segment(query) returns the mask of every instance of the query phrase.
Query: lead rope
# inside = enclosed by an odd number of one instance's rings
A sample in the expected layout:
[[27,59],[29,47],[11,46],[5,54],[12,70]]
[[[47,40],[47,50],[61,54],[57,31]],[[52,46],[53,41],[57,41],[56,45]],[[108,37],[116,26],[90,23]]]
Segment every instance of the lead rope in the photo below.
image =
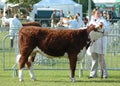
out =
[[103,47],[103,39],[102,37],[101,42],[102,54],[101,59],[102,57],[101,61],[102,59],[101,64],[101,79],[103,79],[104,66],[104,60]]

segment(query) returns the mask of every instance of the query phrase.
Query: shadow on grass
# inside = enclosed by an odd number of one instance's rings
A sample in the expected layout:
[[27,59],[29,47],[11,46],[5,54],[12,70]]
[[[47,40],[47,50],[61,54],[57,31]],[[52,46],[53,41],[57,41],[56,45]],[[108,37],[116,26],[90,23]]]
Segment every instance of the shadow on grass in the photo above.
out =
[[99,78],[90,79],[80,80],[75,81],[78,82],[82,82],[85,83],[83,82],[88,83],[92,82],[101,83],[120,83],[120,77],[118,78],[114,77],[110,78],[112,77],[105,79],[99,79],[101,78],[97,79]]
[[88,83],[92,82],[101,83],[120,83],[120,80],[80,80],[75,82],[78,82],[83,83],[81,82]]
[[[37,80],[32,82],[35,83],[41,83],[39,82],[44,83],[93,83],[91,82],[96,83],[120,83],[120,80],[89,80],[85,79],[87,80],[77,80],[76,82],[72,82],[69,80]],[[20,83],[27,83],[32,81],[26,80]]]
[[[111,76],[106,79],[101,79],[100,77],[91,79],[85,78],[87,77],[83,78],[77,78],[75,83],[79,83],[77,82],[82,83],[88,83],[92,82],[99,83],[120,83],[120,76]],[[63,79],[65,78],[63,78],[58,80],[58,77],[57,80],[52,79],[50,80],[46,79],[48,80],[42,79],[44,80],[41,79],[36,81],[41,82],[61,82],[70,83],[71,82],[72,83],[70,79],[70,78]]]
[[[120,79],[118,79],[111,77],[113,78],[103,79],[98,78],[90,79],[87,78],[81,79],[78,80],[78,79],[74,82],[77,83],[92,83],[90,82],[99,83],[120,83]],[[56,79],[58,80],[52,80],[54,79],[50,80],[46,79],[48,80],[42,79],[38,79],[35,81],[33,82],[41,82],[48,83],[46,82],[57,83],[74,83],[70,81],[72,80],[68,79],[58,79],[60,80]],[[29,82],[29,80],[25,80],[26,83],[26,81]],[[120,77],[119,76],[119,78],[120,78]]]

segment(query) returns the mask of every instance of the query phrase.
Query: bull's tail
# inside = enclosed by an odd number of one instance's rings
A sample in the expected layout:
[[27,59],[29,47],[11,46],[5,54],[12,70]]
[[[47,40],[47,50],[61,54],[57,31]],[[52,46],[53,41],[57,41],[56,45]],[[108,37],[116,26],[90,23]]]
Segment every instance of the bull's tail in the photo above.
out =
[[26,41],[27,34],[23,33],[24,32],[19,32],[19,36],[18,34],[19,39],[19,43],[23,44],[24,41]]

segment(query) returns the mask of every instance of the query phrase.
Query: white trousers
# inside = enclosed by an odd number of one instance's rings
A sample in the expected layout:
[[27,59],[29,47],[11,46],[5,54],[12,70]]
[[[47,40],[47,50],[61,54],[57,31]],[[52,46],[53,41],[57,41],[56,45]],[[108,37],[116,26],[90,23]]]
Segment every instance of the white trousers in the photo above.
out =
[[92,53],[92,64],[90,72],[90,77],[96,77],[98,68],[98,62],[100,64],[101,68],[101,69],[103,72],[103,77],[108,77],[107,68],[106,70],[106,65],[104,57],[104,54]]

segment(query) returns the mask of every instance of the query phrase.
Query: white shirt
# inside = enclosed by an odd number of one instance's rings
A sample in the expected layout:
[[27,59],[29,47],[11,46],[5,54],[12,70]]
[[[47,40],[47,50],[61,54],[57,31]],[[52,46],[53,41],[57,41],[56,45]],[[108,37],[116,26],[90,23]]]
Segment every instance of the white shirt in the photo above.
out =
[[78,18],[79,28],[86,26],[85,25],[81,17],[79,16]]
[[[89,25],[92,24],[98,26],[99,26],[101,22],[104,24],[103,29],[102,27],[101,31],[104,31],[104,36],[96,40],[95,39],[95,43],[94,41],[90,48],[91,53],[105,54],[106,53],[107,39],[106,35],[107,35],[110,29],[109,26],[108,22],[102,17],[98,18],[100,19],[95,20],[94,17],[92,17],[90,23],[89,21]],[[90,34],[92,32],[91,30]]]
[[9,22],[10,26],[10,29],[13,29],[11,28],[19,30],[22,26],[21,21],[20,23],[19,19],[15,18],[11,18]]
[[71,20],[70,19],[67,23],[69,24],[69,29],[78,29],[79,28],[79,24],[77,20],[75,19]]
[[18,33],[19,29],[23,26],[22,25],[19,19],[15,17],[13,18],[6,19],[6,22],[9,22],[9,33],[10,35],[14,35]]
[[13,39],[13,36],[17,35],[20,28],[22,28],[22,25],[19,19],[15,17],[13,18],[8,18],[10,19],[5,18],[5,22],[9,23],[9,31],[10,39]]

